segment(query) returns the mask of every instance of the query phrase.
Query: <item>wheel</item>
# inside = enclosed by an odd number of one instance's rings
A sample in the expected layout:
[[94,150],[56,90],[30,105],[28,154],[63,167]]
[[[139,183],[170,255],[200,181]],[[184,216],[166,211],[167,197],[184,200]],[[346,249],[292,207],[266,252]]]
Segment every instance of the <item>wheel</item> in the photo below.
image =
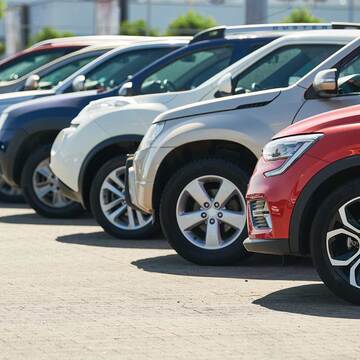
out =
[[11,186],[6,182],[1,174],[1,170],[0,172],[0,200],[1,202],[10,203],[23,203],[24,201],[21,190],[19,188]]
[[106,162],[100,169],[95,176],[90,191],[90,204],[91,210],[95,218],[100,225],[106,232],[115,237],[121,239],[134,239],[147,238],[153,235],[157,231],[158,227],[152,223],[152,216],[133,209],[126,204],[125,197],[125,166],[126,156],[118,156]]
[[249,177],[240,166],[223,159],[203,159],[191,163],[178,170],[168,182],[161,197],[160,210],[160,218],[162,229],[170,244],[181,256],[190,261],[202,265],[227,265],[238,261],[249,255],[242,244],[247,235],[246,220],[246,208],[245,195]]
[[32,153],[25,163],[21,178],[21,186],[26,200],[31,207],[40,215],[51,218],[70,218],[82,214],[84,211],[80,204],[72,201],[63,195],[59,187],[59,180],[52,172],[49,165],[50,161],[50,146],[43,146]]
[[360,192],[360,186],[357,180],[342,185],[332,192],[326,198],[319,206],[311,230],[310,246],[314,264],[321,278],[328,287],[338,296],[354,304],[360,305]]

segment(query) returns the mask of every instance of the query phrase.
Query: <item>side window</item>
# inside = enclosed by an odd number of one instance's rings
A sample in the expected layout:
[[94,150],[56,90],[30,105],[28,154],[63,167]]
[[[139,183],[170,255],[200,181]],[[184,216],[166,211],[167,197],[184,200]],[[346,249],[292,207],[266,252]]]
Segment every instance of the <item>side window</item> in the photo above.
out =
[[359,94],[360,92],[360,54],[353,58],[339,69],[339,79],[338,77],[339,93],[340,95],[344,95]]
[[156,48],[158,49],[135,50],[118,54],[89,72],[86,76],[85,89],[97,89],[103,91],[111,89],[123,83],[129,76],[134,74],[161,57],[174,50],[174,48]]
[[291,85],[299,80],[315,67],[340,48],[340,45],[326,45],[312,44],[310,45],[299,45],[287,46],[277,49],[264,57],[242,73],[234,81],[236,94],[256,92],[262,90],[286,87]]
[[39,85],[39,89],[50,89],[56,86],[61,82],[84,66],[98,57],[98,55],[93,55],[88,57],[68,63],[50,72],[46,75],[41,78]]
[[232,47],[228,46],[196,51],[198,52],[188,53],[168,64],[155,72],[145,79],[142,83],[140,93],[145,94],[172,92],[189,90],[197,87],[223,69],[230,65],[233,51]]
[[24,76],[38,68],[56,59],[63,56],[67,53],[66,49],[56,49],[54,50],[43,50],[35,51],[31,53],[24,55],[17,59],[12,60],[8,63],[6,63],[0,67],[0,81],[9,81],[16,80]]

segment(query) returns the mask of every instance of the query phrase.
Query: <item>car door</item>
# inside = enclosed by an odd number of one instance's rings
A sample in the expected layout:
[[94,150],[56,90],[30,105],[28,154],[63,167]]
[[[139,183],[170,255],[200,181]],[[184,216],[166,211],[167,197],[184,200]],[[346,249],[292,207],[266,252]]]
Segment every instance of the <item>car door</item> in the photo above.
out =
[[302,107],[296,115],[294,122],[299,121],[311,116],[325,112],[338,109],[344,107],[360,104],[360,48],[350,56],[336,66],[338,70],[338,78],[339,90],[337,95],[329,98],[321,98],[313,91],[312,86],[305,93],[305,98],[306,100]]

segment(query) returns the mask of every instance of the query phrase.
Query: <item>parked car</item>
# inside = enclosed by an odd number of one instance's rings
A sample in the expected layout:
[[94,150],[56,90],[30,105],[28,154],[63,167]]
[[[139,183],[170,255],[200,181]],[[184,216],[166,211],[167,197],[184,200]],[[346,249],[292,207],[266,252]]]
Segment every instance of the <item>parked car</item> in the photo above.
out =
[[[274,26],[264,25],[271,31],[263,32],[263,25],[211,29],[195,36],[190,45],[168,55],[140,72],[121,88],[120,92],[129,95],[130,90],[138,96],[116,97],[93,102],[80,113],[69,128],[60,133],[52,149],[52,168],[62,182],[63,191],[71,198],[82,203],[86,208],[90,209],[101,226],[113,236],[132,238],[149,236],[154,230],[151,217],[138,211],[132,211],[123,198],[120,202],[119,197],[123,189],[125,170],[125,155],[135,150],[151,123],[158,114],[174,107],[221,95],[221,71],[232,63],[284,34],[284,28],[274,30]],[[147,90],[139,96],[136,88],[143,88],[142,83]],[[298,29],[299,25],[286,25],[286,29]],[[120,190],[110,186],[117,179]],[[225,91],[229,80],[225,79]],[[301,29],[306,29],[308,25],[302,25]],[[261,32],[257,33],[260,27]],[[160,88],[163,93],[159,93]]]
[[[0,61],[0,92],[3,92],[1,88],[15,82],[39,68],[65,55],[91,45],[103,45],[112,42],[127,42],[136,40],[136,37],[114,36],[82,36],[78,37],[74,37],[55,39],[51,39],[40,42],[27,49]],[[141,37],[137,37],[137,40]]]
[[[360,273],[359,269],[360,259],[360,187],[359,183],[360,155],[359,139],[360,131],[360,106],[352,106],[316,116],[291,126],[277,134],[265,147],[261,158],[251,179],[247,195],[248,203],[248,215],[249,237],[244,243],[247,250],[254,252],[288,255],[311,256],[321,279],[338,296],[358,305],[360,304]],[[327,82],[315,82],[316,89],[330,99],[337,99],[343,90],[336,84],[337,70],[326,71]],[[351,90],[359,92],[360,86],[356,81],[349,83]]]
[[[13,187],[18,187],[22,184],[26,199],[38,212],[50,216],[58,216],[64,211],[70,216],[82,210],[80,206],[63,197],[57,189],[57,179],[51,178],[52,174],[48,166],[51,144],[60,130],[69,125],[72,119],[92,100],[115,95],[118,91],[118,87],[127,79],[129,75],[137,72],[143,67],[166,54],[186,44],[189,40],[173,38],[143,42],[121,47],[107,53],[89,64],[67,79],[53,90],[43,91],[24,92],[23,100],[30,93],[36,93],[38,97],[53,94],[59,95],[29,101],[7,108],[0,117],[0,143],[4,145],[0,152],[0,165],[5,181]],[[41,186],[50,184],[50,180],[53,185],[51,194],[40,192]],[[9,100],[12,96],[18,100],[20,96],[16,94],[7,94]],[[66,93],[81,89],[85,90],[74,94]],[[50,179],[44,179],[44,174],[48,174]]]
[[[229,72],[228,78],[232,79],[232,93],[245,92],[245,94],[183,107],[164,113],[157,118],[145,136],[133,159],[129,158],[127,165],[128,192],[127,199],[134,207],[148,214],[159,216],[162,228],[171,245],[182,257],[199,264],[217,265],[233,263],[247,255],[243,243],[247,235],[245,195],[248,182],[264,144],[279,130],[306,117],[333,109],[359,103],[359,97],[352,84],[360,72],[360,41],[357,31],[328,31],[324,32],[318,31],[289,35],[273,42],[248,57],[236,74]],[[335,97],[328,99],[312,85],[316,75],[322,70],[336,68],[339,72],[340,93]],[[328,73],[323,74],[316,81],[327,83]],[[345,43],[349,44],[334,54],[335,50]]]
[[[52,89],[74,72],[78,70],[99,56],[113,48],[114,46],[107,45],[105,46],[90,46],[78,51],[69,54],[44,66],[36,71],[36,73],[31,74],[28,76],[13,82],[7,86],[0,87],[0,92],[6,89],[14,91],[20,91],[28,89]],[[0,170],[0,201],[7,202],[18,203],[24,201],[21,191],[18,187],[11,186],[2,178]]]
[[39,89],[47,90],[52,89],[81,68],[101,55],[116,47],[116,44],[98,45],[89,46],[77,51],[71,53],[53,61],[16,80],[9,82],[5,85],[0,86],[0,93],[8,93],[27,90],[41,90]]

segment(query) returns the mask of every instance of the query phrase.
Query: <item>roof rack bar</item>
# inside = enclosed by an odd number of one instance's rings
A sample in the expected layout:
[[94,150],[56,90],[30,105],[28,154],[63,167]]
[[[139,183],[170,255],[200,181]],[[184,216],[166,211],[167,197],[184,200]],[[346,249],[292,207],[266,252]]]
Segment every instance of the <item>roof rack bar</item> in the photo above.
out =
[[313,30],[334,29],[360,29],[360,23],[338,22],[333,23],[292,23],[262,24],[250,25],[228,26],[220,26],[207,29],[196,34],[193,38],[191,42],[196,42],[204,40],[218,39],[223,38],[228,35],[245,34],[255,32],[275,32],[280,31],[284,32],[297,31]]

